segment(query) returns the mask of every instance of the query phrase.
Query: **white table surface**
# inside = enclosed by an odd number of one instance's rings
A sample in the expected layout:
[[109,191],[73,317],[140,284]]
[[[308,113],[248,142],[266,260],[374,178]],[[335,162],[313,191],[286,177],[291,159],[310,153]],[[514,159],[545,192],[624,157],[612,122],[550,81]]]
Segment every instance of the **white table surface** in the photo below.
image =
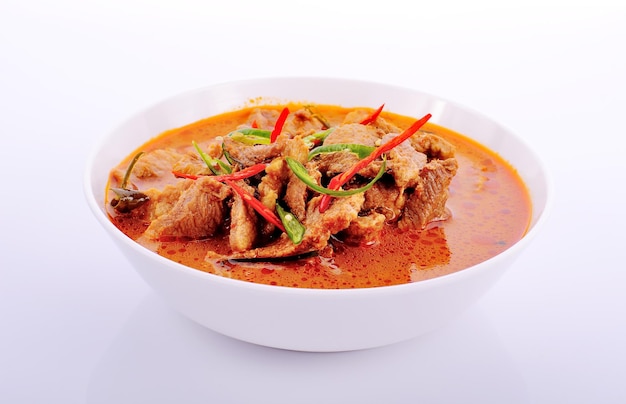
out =
[[[4,403],[529,403],[626,403],[626,153],[626,5],[617,1],[429,2],[389,1],[227,1],[214,3],[188,0],[154,1],[3,0],[0,4],[0,170],[0,401]],[[309,354],[258,347],[224,337],[195,324],[173,311],[141,280],[99,226],[83,200],[82,178],[87,156],[99,138],[132,113],[170,95],[224,81],[280,75],[347,77],[401,85],[438,95],[476,109],[527,138],[549,167],[556,192],[551,218],[540,235],[493,289],[454,323],[423,337],[380,349],[334,354]]]

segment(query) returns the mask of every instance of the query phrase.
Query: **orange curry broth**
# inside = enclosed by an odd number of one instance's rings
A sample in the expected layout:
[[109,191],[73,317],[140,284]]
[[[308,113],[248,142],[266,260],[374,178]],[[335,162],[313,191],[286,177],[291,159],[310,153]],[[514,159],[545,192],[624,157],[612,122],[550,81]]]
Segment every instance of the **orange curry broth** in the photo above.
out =
[[[456,146],[456,157],[459,164],[458,171],[451,184],[447,207],[453,215],[448,220],[429,224],[426,230],[401,232],[393,225],[386,228],[379,244],[372,246],[351,246],[335,242],[336,253],[334,258],[311,257],[290,262],[211,262],[204,259],[208,249],[223,252],[229,251],[227,236],[198,241],[166,241],[142,242],[146,247],[171,260],[193,268],[226,277],[258,283],[303,288],[363,288],[407,283],[433,278],[458,271],[486,260],[504,251],[520,239],[528,229],[531,215],[531,205],[528,191],[515,169],[494,152],[467,137],[432,123],[427,123],[423,129],[443,137]],[[151,140],[130,155],[117,167],[125,169],[131,159],[139,150],[146,151],[168,147],[190,147],[192,140],[199,142],[208,138],[227,134],[246,121],[254,106],[204,119],[183,127],[167,131]],[[136,241],[148,224],[133,216],[116,215],[107,203],[107,208],[112,222],[123,232]],[[346,113],[355,109],[316,104],[316,111],[322,115],[333,125],[341,123]],[[415,118],[384,112],[380,116],[404,129],[414,122]],[[289,104],[290,111],[295,111],[303,105]],[[111,178],[111,186],[119,185]],[[266,108],[282,109],[281,105]]]

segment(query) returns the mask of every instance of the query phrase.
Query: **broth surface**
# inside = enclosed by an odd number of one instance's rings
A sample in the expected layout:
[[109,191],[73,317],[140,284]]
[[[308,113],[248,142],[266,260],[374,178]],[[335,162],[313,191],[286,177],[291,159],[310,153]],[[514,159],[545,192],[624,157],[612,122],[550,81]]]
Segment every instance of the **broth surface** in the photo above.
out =
[[[146,241],[139,238],[148,224],[134,216],[118,215],[106,204],[112,222],[123,232],[146,247],[169,259],[202,271],[250,282],[292,287],[315,288],[357,288],[383,286],[419,281],[455,272],[487,260],[505,250],[522,238],[528,228],[531,216],[531,206],[528,191],[516,171],[497,154],[467,137],[432,123],[427,123],[423,130],[437,134],[454,145],[459,168],[451,184],[447,206],[452,215],[448,220],[431,223],[425,230],[402,232],[394,226],[386,227],[380,243],[372,246],[354,246],[335,241],[335,256],[331,259],[315,256],[292,261],[270,262],[215,262],[204,259],[208,249],[220,252],[228,252],[228,236],[198,241]],[[192,142],[226,134],[233,130],[249,116],[251,108],[246,108],[208,118],[161,134],[137,150],[146,151],[165,148],[188,148]],[[316,109],[332,123],[339,123],[351,108],[316,104]],[[383,111],[381,117],[404,129],[416,119]],[[115,178],[111,177],[109,186],[118,186]],[[119,165],[127,165],[135,152]]]

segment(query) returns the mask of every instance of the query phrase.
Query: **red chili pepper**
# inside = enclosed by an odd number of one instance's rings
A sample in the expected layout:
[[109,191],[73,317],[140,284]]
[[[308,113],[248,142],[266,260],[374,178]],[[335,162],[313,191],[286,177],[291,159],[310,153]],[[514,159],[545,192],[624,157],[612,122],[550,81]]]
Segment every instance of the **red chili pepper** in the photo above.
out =
[[212,177],[216,180],[222,182],[226,180],[239,180],[251,177],[265,170],[268,165],[264,163],[260,163],[248,167],[239,171],[229,174],[219,175]]
[[[263,163],[259,163],[248,167],[239,171],[229,174],[212,176],[210,177],[216,180],[222,182],[226,180],[239,180],[251,177],[265,170],[267,164]],[[183,172],[172,171],[173,175],[179,178],[186,178],[196,180],[201,176],[191,174],[181,173]]]
[[232,181],[228,179],[225,179],[224,182],[230,186],[244,201],[248,203],[263,217],[269,222],[273,224],[282,231],[286,232],[285,228],[280,220],[275,213],[270,210],[257,199],[255,198],[242,188]]
[[382,104],[380,107],[369,116],[360,122],[362,125],[366,125],[375,121],[378,117],[383,109],[385,104]]
[[289,110],[286,106],[282,111],[279,117],[276,122],[275,126],[270,136],[270,143],[274,143],[277,138],[281,132],[285,122],[289,114]]
[[253,120],[253,121],[251,125],[252,128],[258,128],[258,124],[256,120]]
[[[346,171],[332,178],[328,186],[329,189],[337,190],[346,183],[357,173],[383,154],[394,148],[409,138],[414,134],[433,116],[429,113],[414,123],[401,134],[397,136],[385,144],[377,148],[368,156],[358,162]],[[320,201],[319,210],[322,213],[328,209],[332,197],[328,195],[323,195]]]
[[196,180],[200,177],[199,176],[191,174],[184,173],[176,171],[172,171],[172,173],[175,177],[180,178],[184,178],[189,179]]

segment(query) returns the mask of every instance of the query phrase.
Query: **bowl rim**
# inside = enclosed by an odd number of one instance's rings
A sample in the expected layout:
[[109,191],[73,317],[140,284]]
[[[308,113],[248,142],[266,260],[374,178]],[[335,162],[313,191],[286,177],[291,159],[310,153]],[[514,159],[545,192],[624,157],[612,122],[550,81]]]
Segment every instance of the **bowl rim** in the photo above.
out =
[[[218,82],[180,92],[160,99],[128,115],[111,128],[100,135],[94,143],[86,159],[83,175],[83,192],[90,210],[109,235],[129,247],[135,252],[168,267],[172,270],[180,272],[228,287],[242,288],[262,292],[319,296],[375,294],[380,295],[406,293],[437,287],[441,284],[459,282],[475,273],[491,269],[492,264],[508,260],[510,256],[515,256],[533,240],[548,220],[553,207],[554,189],[552,177],[544,162],[525,138],[484,114],[462,104],[410,87],[376,81],[347,78],[312,76],[270,76]],[[363,288],[326,289],[270,285],[230,278],[192,268],[168,259],[134,241],[121,232],[109,219],[101,205],[105,201],[98,201],[93,192],[93,178],[95,165],[99,152],[107,142],[108,138],[132,120],[164,104],[199,93],[218,90],[221,86],[246,85],[279,81],[283,82],[298,81],[318,81],[370,86],[374,86],[426,96],[457,108],[496,125],[524,146],[535,161],[545,185],[545,201],[539,214],[521,239],[502,252],[485,260],[455,272],[416,282]],[[535,211],[534,199],[531,193],[531,209]],[[233,109],[242,107],[237,105]]]

